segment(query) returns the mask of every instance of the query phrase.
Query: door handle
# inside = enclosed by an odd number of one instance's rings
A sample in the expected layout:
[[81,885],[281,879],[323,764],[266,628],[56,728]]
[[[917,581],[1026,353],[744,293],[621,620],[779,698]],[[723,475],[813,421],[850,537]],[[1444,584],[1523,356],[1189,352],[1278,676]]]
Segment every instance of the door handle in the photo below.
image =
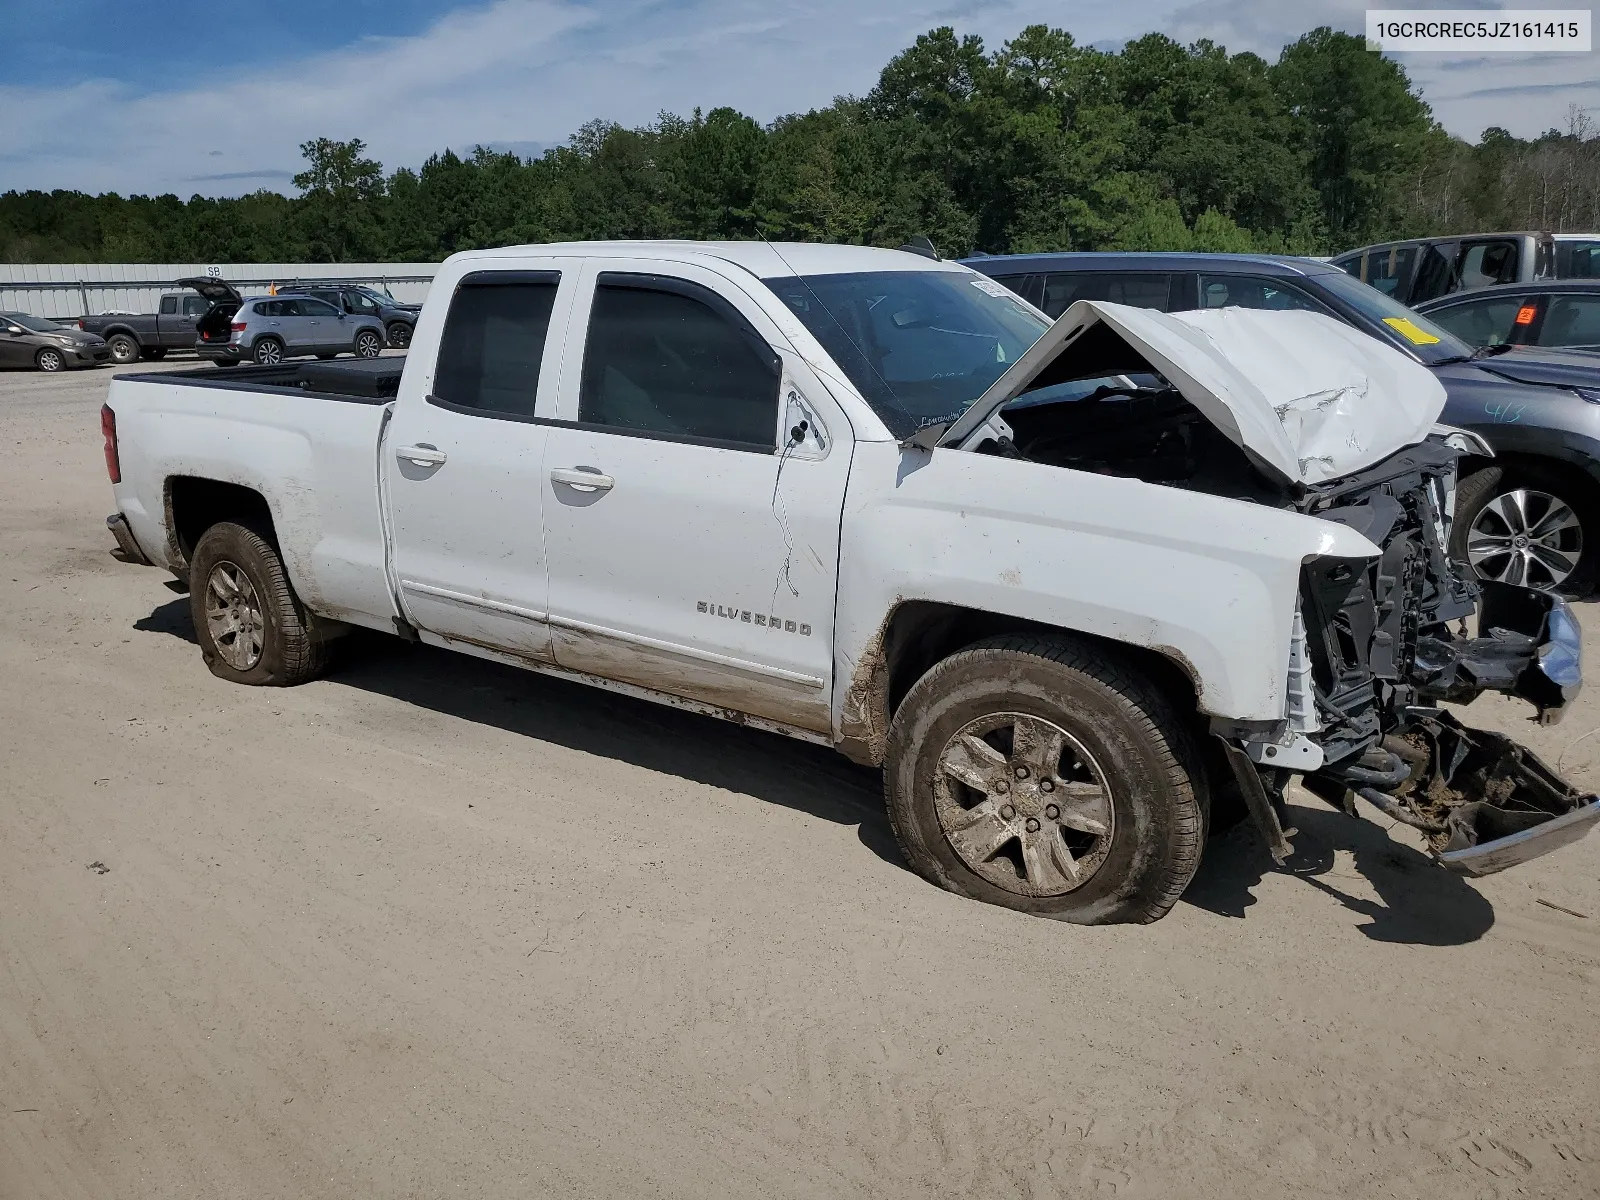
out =
[[571,468],[553,468],[550,473],[550,478],[553,483],[563,484],[583,492],[599,492],[611,490],[615,485],[614,477],[599,472],[597,468],[581,467]]
[[447,454],[428,444],[420,444],[412,446],[397,448],[396,455],[399,460],[421,466],[436,466],[444,464],[447,460]]

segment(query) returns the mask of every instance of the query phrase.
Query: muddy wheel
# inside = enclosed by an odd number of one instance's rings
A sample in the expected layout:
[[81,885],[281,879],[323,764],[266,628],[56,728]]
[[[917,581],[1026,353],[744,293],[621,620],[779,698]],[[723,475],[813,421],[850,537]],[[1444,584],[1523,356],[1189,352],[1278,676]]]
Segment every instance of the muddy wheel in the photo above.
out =
[[275,548],[255,531],[235,523],[220,523],[208,529],[194,549],[190,565],[190,599],[193,622],[204,660],[212,673],[231,682],[260,686],[292,686],[315,678],[326,665],[327,651],[315,619],[296,598]]
[[118,365],[126,365],[134,362],[139,359],[141,351],[137,341],[129,335],[119,333],[112,336],[108,341],[108,348],[113,362]]
[[1458,486],[1451,542],[1452,556],[1468,563],[1477,577],[1546,590],[1583,593],[1594,583],[1596,557],[1600,549],[1600,508],[1594,486],[1576,473],[1555,464],[1495,465],[1468,475]]
[[885,777],[889,815],[902,851],[918,875],[959,895],[1038,915],[1087,924],[1155,921],[1173,906],[1197,870],[1203,849],[1206,778],[1194,740],[1165,699],[1142,677],[1095,647],[1074,641],[1015,636],[980,643],[938,663],[914,686],[897,711],[890,732]]

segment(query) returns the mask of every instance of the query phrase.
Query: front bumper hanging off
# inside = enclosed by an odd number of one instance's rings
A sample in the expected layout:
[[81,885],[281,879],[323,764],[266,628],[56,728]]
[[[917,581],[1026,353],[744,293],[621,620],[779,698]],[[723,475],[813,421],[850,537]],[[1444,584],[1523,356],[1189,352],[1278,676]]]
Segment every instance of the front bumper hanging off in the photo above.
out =
[[1582,688],[1581,631],[1568,603],[1557,596],[1502,584],[1484,583],[1478,616],[1479,636],[1471,639],[1421,638],[1415,663],[1420,686],[1390,734],[1361,753],[1326,765],[1306,778],[1307,789],[1353,814],[1355,794],[1423,833],[1437,862],[1455,873],[1472,876],[1488,875],[1528,861],[1580,839],[1600,818],[1600,797],[1571,786],[1535,754],[1502,734],[1467,727],[1436,705],[1439,700],[1465,703],[1487,690],[1515,695],[1533,704],[1540,724],[1555,724]]

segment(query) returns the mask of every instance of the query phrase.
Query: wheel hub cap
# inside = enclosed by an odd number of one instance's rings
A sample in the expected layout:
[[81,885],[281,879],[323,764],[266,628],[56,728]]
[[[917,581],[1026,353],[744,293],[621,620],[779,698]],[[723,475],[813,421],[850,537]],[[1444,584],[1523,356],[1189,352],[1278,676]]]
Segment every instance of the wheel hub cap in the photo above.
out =
[[230,667],[242,671],[249,670],[260,660],[264,642],[264,619],[257,593],[249,579],[239,567],[230,562],[219,562],[213,568],[208,579],[205,601],[208,630],[217,652]]
[[1104,863],[1114,834],[1114,812],[1103,772],[1084,746],[1062,728],[1042,718],[1020,713],[993,713],[968,723],[949,740],[938,758],[934,790],[936,810],[945,838],[964,864],[987,881],[1014,894],[1035,897],[1060,895],[1081,887]]
[[1494,497],[1479,513],[1468,532],[1468,559],[1480,578],[1545,589],[1558,587],[1574,573],[1583,554],[1583,528],[1572,507],[1555,495],[1533,489],[1516,489]]

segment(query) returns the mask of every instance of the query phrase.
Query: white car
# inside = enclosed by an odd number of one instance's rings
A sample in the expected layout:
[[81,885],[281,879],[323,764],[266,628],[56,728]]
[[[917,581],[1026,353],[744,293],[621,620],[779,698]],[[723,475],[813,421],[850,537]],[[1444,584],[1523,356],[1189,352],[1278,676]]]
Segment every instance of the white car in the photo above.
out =
[[[1480,591],[1444,556],[1457,450],[1433,430],[1444,393],[1425,367],[1318,314],[1226,310],[1175,315],[1082,301],[1053,323],[998,284],[961,266],[895,250],[819,245],[608,243],[521,247],[456,254],[441,267],[405,362],[289,365],[115,380],[103,417],[117,512],[109,521],[126,554],[186,578],[203,658],[217,676],[247,684],[295,684],[318,674],[340,632],[359,625],[817,741],[885,770],[890,819],[911,866],[940,887],[1026,912],[1081,922],[1154,921],[1173,905],[1198,867],[1212,806],[1241,798],[1278,859],[1289,855],[1282,798],[1290,773],[1353,814],[1352,792],[1425,831],[1442,863],[1467,874],[1497,870],[1582,836],[1600,808],[1500,736],[1464,729],[1433,705],[1493,688],[1525,696],[1550,720],[1579,688],[1576,624],[1560,599],[1499,584]],[[1450,627],[1477,609],[1484,638],[1468,641]]]

